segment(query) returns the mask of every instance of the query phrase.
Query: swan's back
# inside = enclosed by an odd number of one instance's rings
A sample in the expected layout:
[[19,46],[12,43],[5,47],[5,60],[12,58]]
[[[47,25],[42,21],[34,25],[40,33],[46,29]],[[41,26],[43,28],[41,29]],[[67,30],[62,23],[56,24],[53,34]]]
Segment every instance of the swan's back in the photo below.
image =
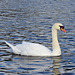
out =
[[32,56],[50,56],[51,55],[51,51],[46,47],[42,45],[34,43],[27,42],[23,41],[22,44],[17,45],[15,46],[19,51],[20,49],[19,53],[20,52],[19,54],[23,55]]

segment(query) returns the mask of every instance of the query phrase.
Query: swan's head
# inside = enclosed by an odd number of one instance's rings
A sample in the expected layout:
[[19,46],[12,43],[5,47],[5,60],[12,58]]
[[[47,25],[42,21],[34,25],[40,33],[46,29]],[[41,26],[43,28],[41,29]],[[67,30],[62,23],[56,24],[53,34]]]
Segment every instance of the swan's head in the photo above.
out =
[[64,32],[66,32],[63,25],[60,23],[55,23],[53,26],[53,28],[57,29],[55,30],[60,30]]

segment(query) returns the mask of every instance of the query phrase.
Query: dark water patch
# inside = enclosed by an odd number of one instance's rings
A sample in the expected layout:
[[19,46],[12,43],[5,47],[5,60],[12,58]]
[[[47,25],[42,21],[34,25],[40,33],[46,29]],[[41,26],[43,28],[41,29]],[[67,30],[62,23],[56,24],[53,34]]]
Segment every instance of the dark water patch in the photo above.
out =
[[42,71],[44,72],[39,72],[39,74],[49,74],[51,72],[46,72]]
[[69,65],[67,66],[63,66],[64,68],[69,67],[67,68],[71,68],[75,67],[75,66]]
[[18,67],[18,69],[27,70],[35,70],[35,68],[30,68]]
[[5,73],[0,73],[0,75],[5,75]]
[[75,70],[75,66],[68,65],[70,66],[63,66],[64,70],[67,71]]
[[52,19],[52,17],[45,17],[45,19]]
[[75,73],[64,73],[61,75],[75,75]]
[[12,54],[13,53],[11,53],[7,51],[0,51],[0,56],[8,56]]

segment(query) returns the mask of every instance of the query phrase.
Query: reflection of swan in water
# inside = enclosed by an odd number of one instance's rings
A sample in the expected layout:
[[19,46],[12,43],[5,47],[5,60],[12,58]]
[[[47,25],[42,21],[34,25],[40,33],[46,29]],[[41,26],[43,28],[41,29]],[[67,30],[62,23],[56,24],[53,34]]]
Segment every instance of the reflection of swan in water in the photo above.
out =
[[15,54],[18,54],[30,56],[60,56],[61,55],[61,51],[58,41],[57,34],[57,30],[61,30],[65,32],[67,31],[64,30],[64,26],[60,23],[55,23],[52,27],[52,40],[53,42],[52,47],[53,45],[53,51],[50,50],[46,47],[42,45],[34,43],[27,42],[23,41],[22,44],[21,44],[14,46],[9,43],[5,41],[7,45],[8,44],[10,46]]
[[[20,70],[19,73],[26,72],[27,75],[28,73],[31,74],[35,75],[35,73],[40,75],[45,73],[46,75],[47,73],[52,75],[53,73],[55,75],[60,74],[59,70],[61,59],[61,57],[28,57],[24,56],[26,57],[22,56],[16,56],[14,57],[13,55],[13,60],[11,61],[15,63],[12,63],[12,65],[14,69],[17,68],[17,70]],[[10,64],[11,64],[11,63],[10,62]],[[14,66],[15,66],[15,67],[14,68]],[[11,66],[11,68],[12,68],[12,67]]]
[[52,57],[53,59],[53,65],[54,63],[53,71],[54,75],[60,75],[61,73],[59,71],[61,59],[61,57]]

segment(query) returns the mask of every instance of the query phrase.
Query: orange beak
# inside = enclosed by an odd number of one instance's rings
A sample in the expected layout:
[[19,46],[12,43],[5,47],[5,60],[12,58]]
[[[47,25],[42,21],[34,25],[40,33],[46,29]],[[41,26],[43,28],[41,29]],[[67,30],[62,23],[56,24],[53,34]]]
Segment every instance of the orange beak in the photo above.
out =
[[61,31],[66,32],[62,27],[61,30]]

